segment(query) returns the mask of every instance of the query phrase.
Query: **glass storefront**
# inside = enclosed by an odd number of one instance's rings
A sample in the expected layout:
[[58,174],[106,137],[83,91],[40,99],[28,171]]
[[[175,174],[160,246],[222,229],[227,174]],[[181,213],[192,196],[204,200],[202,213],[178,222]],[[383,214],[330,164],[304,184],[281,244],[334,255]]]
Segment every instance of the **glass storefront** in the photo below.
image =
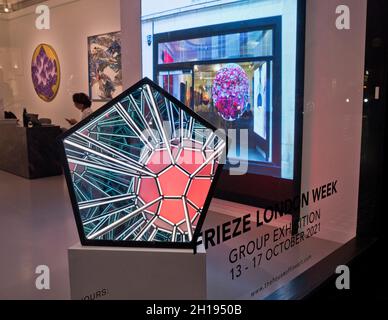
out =
[[[273,98],[273,94],[280,90],[279,74],[273,72],[281,69],[280,60],[274,56],[281,53],[276,51],[280,47],[280,43],[275,44],[275,40],[279,40],[280,36],[274,37],[274,33],[279,29],[280,20],[275,17],[265,21],[261,20],[240,22],[214,26],[212,35],[205,37],[191,38],[209,32],[209,28],[205,27],[190,30],[186,30],[154,35],[154,47],[158,55],[156,59],[155,74],[157,80],[162,87],[218,128],[222,128],[226,131],[235,130],[239,132],[245,129],[249,141],[247,145],[239,143],[242,139],[236,136],[236,141],[229,150],[229,163],[247,162],[249,172],[255,174],[262,174],[266,172],[280,178],[282,174],[281,165],[281,121],[279,121],[281,112],[281,101]],[[224,101],[231,95],[236,96],[232,104],[228,106]],[[234,82],[225,82],[222,77],[230,79],[231,74],[238,79]],[[245,97],[240,97],[238,92],[245,85]],[[216,83],[218,77],[223,86],[229,86],[227,90]],[[189,34],[191,39],[181,39]],[[253,30],[241,32],[244,28]]]
[[[301,120],[303,109],[299,100],[303,92],[303,66],[299,59],[303,54],[303,39],[299,39],[303,32],[297,21],[303,20],[303,6],[296,1],[277,0],[267,3],[260,1],[253,1],[249,4],[236,1],[214,5],[196,4],[196,10],[191,11],[191,6],[184,3],[158,7],[143,0],[142,34],[143,75],[155,80],[166,90],[218,128],[225,131],[233,142],[229,147],[228,162],[225,170],[233,169],[236,175],[244,175],[246,181],[255,186],[250,192],[238,195],[232,191],[220,188],[217,195],[222,198],[228,198],[230,194],[247,198],[246,203],[264,205],[281,200],[271,186],[276,185],[283,195],[292,197],[299,192],[301,180],[300,170],[301,164],[302,124]],[[229,186],[238,183],[237,179],[224,174],[224,179]],[[264,177],[262,184],[255,183],[258,176]]]
[[[343,253],[354,245],[370,243],[358,237],[373,234],[371,226],[384,209],[379,202],[382,159],[386,78],[385,54],[387,41],[374,34],[375,26],[366,38],[365,33],[379,8],[368,12],[367,0],[348,1],[352,28],[346,29],[346,12],[340,15],[335,9],[347,7],[339,0],[168,0],[49,0],[43,1],[6,1],[8,13],[0,0],[0,244],[0,256],[7,256],[0,269],[0,298],[78,299],[202,299],[255,300],[284,297],[310,291],[334,273],[337,266],[347,262]],[[53,279],[50,291],[35,290],[37,267],[44,265],[50,269]],[[46,4],[51,23],[47,29],[41,29],[45,19],[36,10],[36,4]],[[227,161],[221,157],[228,143],[229,147]]]
[[[208,7],[192,13],[184,13],[188,20],[187,29],[177,28],[176,20],[182,16],[177,13],[164,15],[158,12],[158,7],[153,6],[154,17],[146,14],[147,4],[143,7],[143,40],[152,39],[152,44],[143,47],[143,74],[153,78],[165,89],[217,127],[229,131],[246,132],[248,143],[242,144],[240,135],[233,136],[236,142],[231,146],[229,156],[230,164],[245,163],[250,174],[266,175],[281,179],[299,181],[295,168],[299,165],[294,157],[297,138],[295,132],[300,125],[297,121],[295,98],[297,63],[295,58],[297,49],[296,36],[296,2],[283,8],[280,2],[272,5],[273,16],[259,11],[254,15],[252,8],[260,8],[260,1],[255,1],[250,5],[239,6],[228,4],[217,6],[220,16],[218,25],[214,22],[207,26],[206,22],[211,13]],[[217,77],[227,77],[231,74],[241,79],[236,82],[239,86],[243,80],[246,97],[236,98],[232,105],[227,106],[222,100],[227,96],[236,94],[233,90],[217,89]],[[282,90],[295,91],[294,97],[291,93],[279,100]],[[250,15],[256,19],[247,20],[244,15],[251,9]],[[150,23],[153,25],[152,34],[148,33]],[[234,9],[236,14],[231,19],[229,15]],[[148,59],[153,53],[153,63]],[[162,4],[159,12],[163,12]],[[283,47],[291,42],[291,46]],[[285,26],[286,20],[290,25]]]

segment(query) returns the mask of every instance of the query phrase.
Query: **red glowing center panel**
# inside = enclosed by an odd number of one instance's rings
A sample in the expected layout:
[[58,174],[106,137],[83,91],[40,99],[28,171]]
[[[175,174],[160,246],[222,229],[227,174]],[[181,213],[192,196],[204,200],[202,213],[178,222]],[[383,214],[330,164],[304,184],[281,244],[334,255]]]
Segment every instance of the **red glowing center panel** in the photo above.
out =
[[212,184],[213,174],[216,170],[218,165],[214,162],[203,165],[206,160],[206,156],[198,143],[193,143],[186,139],[181,145],[176,145],[170,149],[173,156],[172,162],[167,149],[161,149],[153,152],[146,163],[146,167],[158,175],[154,178],[150,177],[140,178],[138,182],[138,195],[140,200],[145,203],[149,203],[158,199],[162,198],[159,203],[153,205],[146,210],[149,220],[158,215],[153,224],[159,227],[167,230],[174,231],[174,227],[187,231],[187,226],[193,228],[197,225],[200,210],[202,210]]

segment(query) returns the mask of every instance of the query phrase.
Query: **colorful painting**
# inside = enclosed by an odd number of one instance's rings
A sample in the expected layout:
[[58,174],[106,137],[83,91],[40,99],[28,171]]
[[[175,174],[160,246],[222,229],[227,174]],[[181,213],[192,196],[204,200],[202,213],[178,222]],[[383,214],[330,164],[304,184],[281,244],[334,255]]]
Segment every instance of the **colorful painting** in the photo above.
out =
[[123,91],[122,82],[121,46],[121,32],[115,32],[106,34],[94,36],[88,38],[89,64],[89,85],[90,97],[95,101],[108,101],[119,95]]
[[234,121],[240,118],[243,113],[244,115],[249,98],[249,82],[247,74],[242,67],[237,64],[227,64],[225,67],[218,71],[213,83],[213,89],[212,91],[214,104],[220,116],[227,121]]
[[33,81],[34,88],[37,94],[42,100],[46,102],[50,102],[54,100],[58,92],[60,84],[60,66],[58,57],[54,49],[50,46],[46,44],[40,44],[35,50],[33,55],[31,67],[32,83]]

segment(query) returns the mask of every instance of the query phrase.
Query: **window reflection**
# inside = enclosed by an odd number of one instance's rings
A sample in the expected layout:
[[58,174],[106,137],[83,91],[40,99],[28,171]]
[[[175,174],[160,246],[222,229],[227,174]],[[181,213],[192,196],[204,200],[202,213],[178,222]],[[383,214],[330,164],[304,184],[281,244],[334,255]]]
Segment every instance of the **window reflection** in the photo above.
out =
[[160,43],[158,48],[159,54],[159,64],[165,64],[200,61],[240,58],[246,58],[262,56],[272,56],[272,48],[273,34],[272,30],[262,30],[256,31],[223,35],[219,35],[208,37],[175,41]]

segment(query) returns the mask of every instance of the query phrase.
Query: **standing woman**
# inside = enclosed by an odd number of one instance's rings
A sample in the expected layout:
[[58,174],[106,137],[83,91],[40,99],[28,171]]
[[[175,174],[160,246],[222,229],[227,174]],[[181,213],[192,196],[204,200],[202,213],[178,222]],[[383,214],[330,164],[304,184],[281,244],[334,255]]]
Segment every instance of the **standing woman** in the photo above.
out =
[[[84,93],[77,93],[73,95],[73,100],[75,108],[76,108],[81,111],[81,117],[80,121],[84,120],[86,118],[93,113],[93,111],[91,107],[92,103],[89,97]],[[66,119],[67,122],[72,126],[78,123],[78,121],[74,119]]]

